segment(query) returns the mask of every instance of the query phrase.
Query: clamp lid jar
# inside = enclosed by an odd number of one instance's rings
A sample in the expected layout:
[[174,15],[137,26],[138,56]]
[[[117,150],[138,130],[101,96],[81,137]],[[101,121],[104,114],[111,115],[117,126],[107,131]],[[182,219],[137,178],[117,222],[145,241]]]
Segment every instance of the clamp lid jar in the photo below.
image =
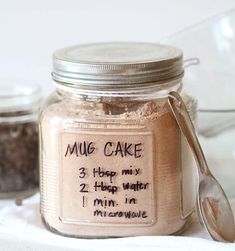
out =
[[0,198],[6,198],[13,197],[22,198],[38,191],[39,176],[38,157],[38,126],[37,122],[38,118],[38,111],[41,98],[40,86],[29,84],[22,80],[9,80],[1,80],[0,86],[1,90],[0,97]]
[[[192,157],[188,146],[181,134],[174,118],[167,103],[167,93],[172,90],[181,92],[183,72],[182,59],[182,52],[175,48],[157,44],[141,43],[122,43],[107,43],[83,45],[65,48],[55,52],[53,58],[53,76],[56,92],[52,94],[40,116],[40,123],[41,212],[44,223],[52,231],[68,236],[97,237],[171,234],[182,229],[189,220],[194,209],[195,199],[195,178]],[[193,118],[195,116],[196,104],[194,99],[184,94],[185,101]]]

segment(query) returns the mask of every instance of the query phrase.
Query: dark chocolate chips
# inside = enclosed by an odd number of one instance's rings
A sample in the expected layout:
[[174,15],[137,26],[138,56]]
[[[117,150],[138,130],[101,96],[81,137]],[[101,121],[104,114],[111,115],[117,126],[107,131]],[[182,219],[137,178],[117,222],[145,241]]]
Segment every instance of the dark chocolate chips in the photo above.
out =
[[38,165],[38,130],[36,122],[18,122],[16,123],[0,123],[0,196],[5,198],[4,194],[32,190],[38,187],[39,174]]

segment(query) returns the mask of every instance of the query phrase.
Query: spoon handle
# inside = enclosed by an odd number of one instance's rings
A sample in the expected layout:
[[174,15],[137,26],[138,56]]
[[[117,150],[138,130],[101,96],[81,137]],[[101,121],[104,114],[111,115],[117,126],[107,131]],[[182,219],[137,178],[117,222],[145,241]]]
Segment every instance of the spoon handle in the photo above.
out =
[[177,92],[173,91],[169,93],[168,98],[168,102],[170,106],[176,120],[182,132],[186,138],[193,153],[196,161],[200,169],[201,174],[211,175],[211,173],[208,167],[206,160],[199,142],[195,132],[195,129],[184,102],[181,97]]

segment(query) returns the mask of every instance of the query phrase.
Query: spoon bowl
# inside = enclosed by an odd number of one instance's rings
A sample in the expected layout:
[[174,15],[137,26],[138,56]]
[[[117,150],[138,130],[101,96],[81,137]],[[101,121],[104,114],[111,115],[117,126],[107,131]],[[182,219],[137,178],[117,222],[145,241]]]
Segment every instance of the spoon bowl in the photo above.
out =
[[198,194],[197,199],[198,213],[203,224],[206,228],[208,232],[214,240],[225,242],[233,242],[235,238],[234,218],[232,212],[232,210],[228,201],[224,192],[221,186],[213,176],[204,176],[199,185]]

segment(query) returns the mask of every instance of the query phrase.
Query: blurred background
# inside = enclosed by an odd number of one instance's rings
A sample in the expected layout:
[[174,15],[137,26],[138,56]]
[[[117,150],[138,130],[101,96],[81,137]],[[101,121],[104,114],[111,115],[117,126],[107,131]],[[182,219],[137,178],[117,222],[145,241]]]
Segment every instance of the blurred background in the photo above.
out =
[[[50,80],[51,64],[51,57],[52,53],[55,49],[69,45],[91,42],[116,40],[145,41],[156,42],[167,36],[224,11],[235,7],[235,0],[229,0],[129,0],[101,0],[97,1],[93,0],[42,0],[38,1],[32,0],[0,0],[0,78],[18,78],[31,79],[35,82],[42,84],[47,92],[53,88]],[[195,43],[199,42],[196,37]]]

